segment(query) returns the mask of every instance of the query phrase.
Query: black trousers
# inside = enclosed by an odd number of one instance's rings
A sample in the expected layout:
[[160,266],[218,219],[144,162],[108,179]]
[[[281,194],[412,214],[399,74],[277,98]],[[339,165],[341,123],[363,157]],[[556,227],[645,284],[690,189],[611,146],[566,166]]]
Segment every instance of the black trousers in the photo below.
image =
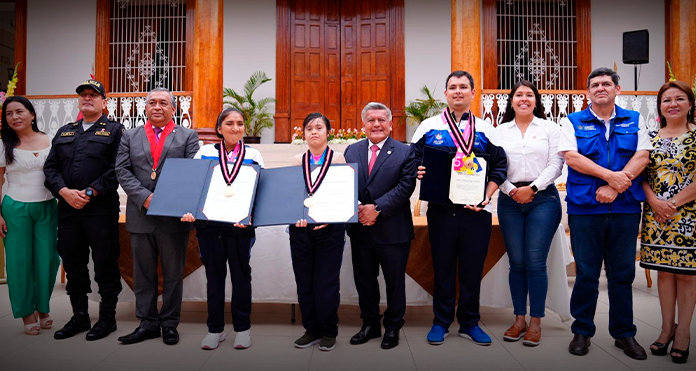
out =
[[[156,230],[152,233],[131,233],[131,245],[133,257],[133,269],[134,291],[136,299],[136,316],[141,320],[140,327],[150,330],[157,330],[161,327],[177,327],[180,321],[183,287],[183,272],[185,265],[186,251],[189,239],[189,231],[185,230],[181,232],[169,232]],[[162,306],[158,312],[158,260],[161,260],[163,279]]]
[[311,224],[304,228],[290,227],[290,244],[293,269],[297,286],[298,300],[302,316],[302,324],[307,331],[316,336],[336,337],[338,333],[338,316],[337,312],[340,301],[340,272],[345,241],[345,224],[331,224],[320,230],[312,230],[316,226]]
[[354,278],[358,294],[362,320],[364,325],[379,326],[381,317],[379,304],[380,300],[380,291],[378,282],[379,270],[381,266],[386,286],[387,304],[383,322],[386,330],[399,330],[404,324],[403,316],[406,310],[405,279],[406,267],[411,246],[410,242],[397,244],[377,244],[367,232],[351,238],[352,259]]
[[118,212],[111,215],[96,215],[74,216],[59,218],[58,223],[58,252],[61,257],[66,274],[67,281],[66,288],[67,294],[81,296],[92,292],[90,276],[88,267],[90,248],[94,265],[94,277],[99,287],[99,293],[103,299],[116,300],[122,289],[120,272],[118,262],[120,252],[118,222]]
[[435,283],[433,300],[434,318],[434,323],[448,328],[453,321],[455,316],[456,286],[456,274],[459,273],[459,303],[456,313],[457,320],[461,328],[468,328],[477,324],[480,319],[479,307],[480,291],[483,269],[491,234],[491,226],[492,218],[490,213],[485,211],[476,212],[460,206],[429,204],[427,216],[432,253]]
[[231,306],[234,331],[239,332],[250,329],[250,318],[252,302],[250,255],[255,238],[241,238],[218,236],[198,236],[200,255],[206,271],[207,282],[208,332],[213,333],[220,333],[224,331],[224,320],[225,290],[228,266],[230,273],[233,288]]

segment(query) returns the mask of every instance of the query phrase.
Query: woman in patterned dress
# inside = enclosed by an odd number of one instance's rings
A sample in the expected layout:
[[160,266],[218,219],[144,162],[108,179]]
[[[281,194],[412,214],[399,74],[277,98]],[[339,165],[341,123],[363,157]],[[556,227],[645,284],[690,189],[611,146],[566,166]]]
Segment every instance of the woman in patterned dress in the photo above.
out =
[[[641,257],[641,267],[658,271],[658,289],[662,315],[662,329],[658,339],[649,347],[654,355],[666,355],[670,342],[674,341],[670,354],[674,362],[683,363],[687,361],[690,338],[690,327],[696,301],[696,235],[694,228],[696,221],[696,134],[694,122],[694,94],[688,84],[671,80],[660,88],[657,99],[660,111],[660,130],[652,136],[653,149],[643,185],[647,201],[644,205]],[[675,325],[675,312],[678,304],[679,308],[678,322],[682,326]]]

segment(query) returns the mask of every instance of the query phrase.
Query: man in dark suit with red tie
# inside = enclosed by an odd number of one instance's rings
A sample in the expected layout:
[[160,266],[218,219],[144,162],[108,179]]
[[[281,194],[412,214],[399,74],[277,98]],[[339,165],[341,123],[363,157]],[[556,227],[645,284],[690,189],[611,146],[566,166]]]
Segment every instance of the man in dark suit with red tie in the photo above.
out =
[[373,338],[381,337],[380,292],[377,278],[381,267],[386,285],[387,305],[383,321],[385,332],[381,347],[388,350],[399,344],[399,332],[404,323],[403,317],[406,309],[405,284],[405,274],[411,241],[414,237],[412,219],[409,199],[415,189],[416,171],[415,154],[409,146],[391,138],[392,114],[387,106],[373,102],[366,105],[361,115],[367,139],[348,146],[344,154],[347,163],[359,163],[358,197],[360,202],[359,209],[359,224],[349,224],[348,233],[351,240],[354,277],[359,297],[359,303],[363,325],[360,331],[350,339],[351,344],[362,344]]

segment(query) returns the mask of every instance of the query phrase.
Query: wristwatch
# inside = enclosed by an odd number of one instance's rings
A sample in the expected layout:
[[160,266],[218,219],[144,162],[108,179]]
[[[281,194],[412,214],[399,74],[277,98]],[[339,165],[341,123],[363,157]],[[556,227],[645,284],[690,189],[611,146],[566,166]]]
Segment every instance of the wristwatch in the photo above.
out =
[[94,195],[94,191],[91,187],[87,187],[89,188],[86,188],[85,194],[90,197],[93,197]]
[[378,205],[377,204],[373,204],[375,205],[375,211],[379,213],[383,212],[382,211]]
[[532,184],[531,186],[530,184],[530,187],[536,195],[537,191],[538,193],[538,188],[537,186]]

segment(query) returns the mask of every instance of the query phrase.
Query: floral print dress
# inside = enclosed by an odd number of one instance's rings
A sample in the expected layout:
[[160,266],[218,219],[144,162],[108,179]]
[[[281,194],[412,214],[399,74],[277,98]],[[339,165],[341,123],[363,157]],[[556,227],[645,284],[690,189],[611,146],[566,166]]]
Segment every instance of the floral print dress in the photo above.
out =
[[[640,264],[643,268],[659,270],[680,274],[696,275],[696,202],[692,201],[677,208],[677,213],[663,224],[657,222],[654,217],[654,213],[648,202],[644,202],[644,211],[642,220],[641,247],[641,260]],[[661,199],[670,199],[686,187],[696,181],[696,130],[691,130],[676,138],[661,138],[656,132],[651,134],[654,149],[651,153],[647,171],[647,180],[653,192]]]

